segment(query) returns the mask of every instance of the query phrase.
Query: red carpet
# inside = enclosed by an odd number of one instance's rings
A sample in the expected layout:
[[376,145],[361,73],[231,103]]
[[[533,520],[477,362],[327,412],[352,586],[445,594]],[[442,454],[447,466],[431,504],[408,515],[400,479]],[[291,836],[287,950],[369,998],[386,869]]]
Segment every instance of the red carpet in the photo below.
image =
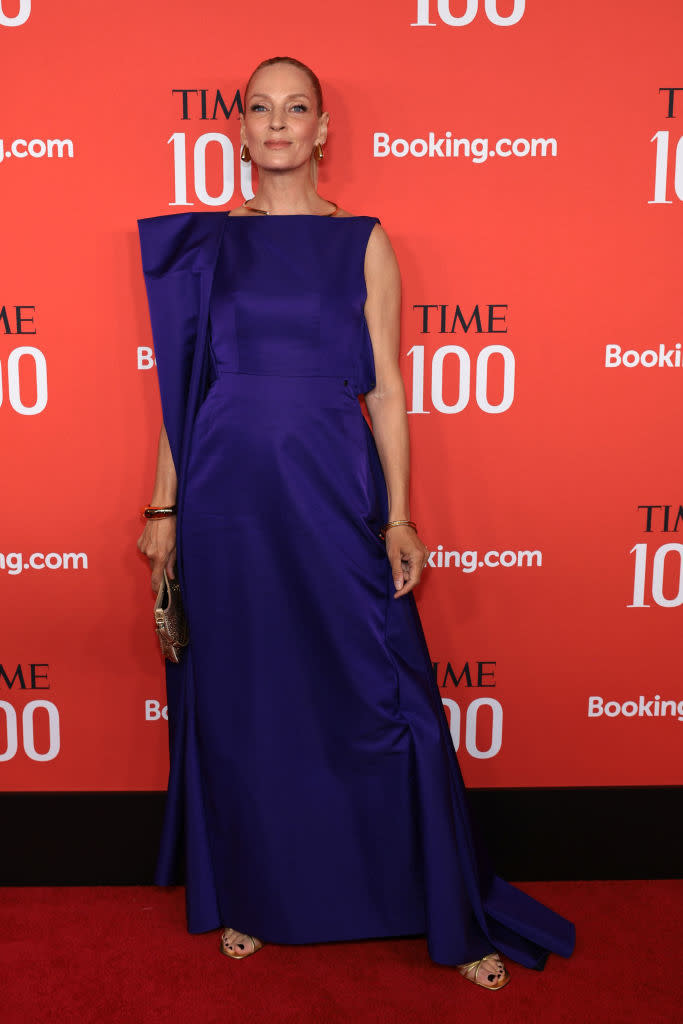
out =
[[513,981],[501,992],[486,992],[461,979],[454,969],[431,964],[424,939],[379,940],[299,946],[268,946],[244,962],[233,962],[218,953],[218,932],[191,937],[184,928],[183,891],[140,887],[112,888],[20,888],[0,890],[0,1019],[3,1024],[153,1024],[170,1021],[195,1024],[407,1024],[494,1021],[498,1024],[603,1024],[679,1024],[683,1019],[683,975],[680,955],[683,926],[683,881],[525,883],[521,887],[577,923],[577,951],[569,961],[551,956],[544,972],[533,972],[509,963]]

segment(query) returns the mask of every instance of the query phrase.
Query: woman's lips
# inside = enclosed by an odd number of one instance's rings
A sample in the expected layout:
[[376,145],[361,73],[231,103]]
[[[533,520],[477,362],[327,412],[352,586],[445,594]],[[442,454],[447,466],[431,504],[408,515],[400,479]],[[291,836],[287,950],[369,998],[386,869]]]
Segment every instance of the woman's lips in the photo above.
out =
[[265,146],[272,149],[277,149],[284,148],[290,145],[291,143],[287,141],[277,141],[273,140],[265,142]]

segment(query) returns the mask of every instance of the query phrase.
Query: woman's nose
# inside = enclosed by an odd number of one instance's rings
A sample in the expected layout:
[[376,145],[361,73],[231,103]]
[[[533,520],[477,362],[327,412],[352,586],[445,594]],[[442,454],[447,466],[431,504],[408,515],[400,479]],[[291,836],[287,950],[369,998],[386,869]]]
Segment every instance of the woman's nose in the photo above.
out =
[[285,118],[283,113],[275,109],[273,109],[271,113],[270,125],[271,129],[280,130],[285,127]]

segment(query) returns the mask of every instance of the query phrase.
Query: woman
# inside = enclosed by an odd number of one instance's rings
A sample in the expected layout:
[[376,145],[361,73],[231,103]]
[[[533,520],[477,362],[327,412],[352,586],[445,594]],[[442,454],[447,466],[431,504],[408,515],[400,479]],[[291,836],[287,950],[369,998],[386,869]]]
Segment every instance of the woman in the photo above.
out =
[[[184,851],[189,931],[221,929],[221,951],[235,958],[251,955],[267,943],[302,943],[427,932],[430,957],[494,991],[510,980],[499,953],[540,970],[550,950],[568,957],[574,944],[573,925],[495,876],[469,819],[463,784],[412,593],[429,554],[411,521],[408,503],[409,447],[404,391],[398,365],[400,280],[392,245],[376,218],[351,215],[318,195],[316,165],[327,139],[328,121],[318,80],[310,69],[290,57],[261,63],[246,84],[241,156],[259,168],[255,197],[233,211],[169,215],[139,221],[163,412],[151,513],[137,546],[151,561],[153,590],[177,567],[192,638],[180,665],[167,664],[171,762],[166,813],[156,882],[174,882]],[[372,432],[357,401],[365,394]]]

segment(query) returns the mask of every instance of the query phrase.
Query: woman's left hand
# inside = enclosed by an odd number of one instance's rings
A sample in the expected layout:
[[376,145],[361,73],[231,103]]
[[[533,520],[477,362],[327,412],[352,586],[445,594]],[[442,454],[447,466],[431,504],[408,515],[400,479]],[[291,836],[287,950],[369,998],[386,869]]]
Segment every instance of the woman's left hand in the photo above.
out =
[[417,534],[410,526],[397,526],[389,529],[386,534],[386,547],[396,591],[394,598],[403,596],[412,590],[419,581],[423,570],[427,563],[430,553]]

